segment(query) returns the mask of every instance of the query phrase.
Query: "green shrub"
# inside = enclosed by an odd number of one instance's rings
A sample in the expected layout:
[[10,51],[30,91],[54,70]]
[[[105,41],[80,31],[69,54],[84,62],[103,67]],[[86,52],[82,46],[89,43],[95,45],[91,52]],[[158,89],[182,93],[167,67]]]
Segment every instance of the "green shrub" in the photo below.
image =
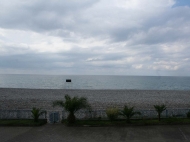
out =
[[65,95],[65,99],[64,101],[58,100],[53,102],[53,107],[58,106],[63,107],[67,112],[68,110],[69,114],[67,118],[68,123],[72,124],[75,123],[76,120],[75,113],[76,112],[81,109],[86,109],[84,108],[90,109],[90,106],[87,100],[88,99],[84,97],[80,97],[74,96],[76,97],[70,97],[69,95]]
[[189,118],[190,118],[190,111],[186,113],[188,119]]
[[114,121],[116,118],[117,120],[117,118],[119,114],[119,112],[118,108],[111,107],[113,108],[108,108],[106,111],[107,116],[109,120]]
[[134,107],[128,107],[126,104],[123,109],[124,110],[121,110],[119,114],[125,117],[128,124],[129,123],[130,123],[131,116],[132,117],[137,114],[140,115],[141,115],[141,113],[136,111],[134,111]]
[[163,105],[154,105],[154,107],[156,111],[158,114],[158,119],[160,122],[161,118],[161,114],[165,109],[166,111],[166,105],[162,104]]
[[41,119],[37,121],[39,122],[35,122],[31,119],[0,119],[0,126],[39,126],[43,125],[47,123],[47,119]]
[[34,122],[38,122],[39,118],[42,114],[46,113],[46,111],[41,111],[41,109],[39,108],[33,107],[32,111],[30,112],[32,112],[32,116],[34,120]]

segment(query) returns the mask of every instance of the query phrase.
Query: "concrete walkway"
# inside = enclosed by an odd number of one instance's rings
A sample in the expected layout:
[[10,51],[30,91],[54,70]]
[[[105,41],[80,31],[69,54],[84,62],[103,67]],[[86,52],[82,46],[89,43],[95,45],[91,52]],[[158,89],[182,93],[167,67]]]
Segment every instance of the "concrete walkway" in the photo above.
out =
[[190,125],[177,125],[169,126],[171,125],[159,126],[141,126],[119,127],[67,127],[63,125],[59,124],[52,125],[48,124],[41,127],[0,127],[0,141],[3,142],[127,142],[125,141],[134,142],[183,142],[185,141],[190,142]]

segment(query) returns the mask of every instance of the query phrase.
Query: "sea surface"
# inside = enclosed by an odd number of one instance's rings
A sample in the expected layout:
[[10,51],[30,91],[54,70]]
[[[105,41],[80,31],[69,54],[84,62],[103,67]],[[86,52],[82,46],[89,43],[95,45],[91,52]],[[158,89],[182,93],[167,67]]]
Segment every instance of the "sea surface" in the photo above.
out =
[[[126,89],[147,90],[190,90],[190,77],[180,77],[158,76],[122,76],[100,75],[7,75],[1,74],[0,77],[0,88],[21,88],[42,89]],[[66,82],[66,79],[70,79],[73,81],[71,82]]]

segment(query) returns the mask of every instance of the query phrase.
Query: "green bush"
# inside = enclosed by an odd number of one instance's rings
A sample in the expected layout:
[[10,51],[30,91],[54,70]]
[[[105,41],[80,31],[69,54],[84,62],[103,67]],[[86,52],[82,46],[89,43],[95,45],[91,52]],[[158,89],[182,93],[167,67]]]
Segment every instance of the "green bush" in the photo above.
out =
[[134,107],[128,107],[126,104],[123,109],[124,110],[121,110],[119,114],[125,117],[128,124],[129,123],[130,123],[131,116],[132,117],[137,114],[140,115],[141,115],[141,113],[136,111],[134,111]]
[[42,114],[46,113],[46,111],[43,111],[39,108],[33,107],[32,111],[30,112],[32,112],[32,116],[34,120],[34,122],[38,122],[39,118]]
[[34,120],[30,119],[0,119],[0,126],[39,126],[43,125],[47,123],[47,119],[41,119],[37,121],[39,122],[34,122]]
[[189,118],[190,118],[190,111],[186,113],[188,119]]
[[75,123],[76,120],[75,113],[76,112],[81,109],[86,109],[84,108],[90,109],[90,106],[87,100],[88,99],[84,97],[80,97],[74,96],[76,97],[70,97],[69,95],[65,95],[65,99],[64,101],[58,100],[53,102],[53,107],[58,106],[63,107],[67,112],[68,110],[69,114],[67,118],[68,123],[72,124]]
[[118,114],[119,116],[119,112],[118,108],[112,107],[113,108],[108,108],[106,111],[107,116],[109,120],[114,121],[116,118],[117,120]]
[[156,111],[158,114],[158,119],[160,122],[161,118],[161,114],[165,109],[166,111],[166,105],[162,104],[163,105],[154,105],[154,107]]

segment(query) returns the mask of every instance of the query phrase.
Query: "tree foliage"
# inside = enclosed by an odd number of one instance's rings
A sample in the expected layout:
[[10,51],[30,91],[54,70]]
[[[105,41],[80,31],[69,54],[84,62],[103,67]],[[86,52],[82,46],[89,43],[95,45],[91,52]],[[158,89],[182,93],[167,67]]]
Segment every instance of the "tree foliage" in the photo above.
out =
[[165,109],[166,111],[166,105],[162,104],[163,105],[154,105],[154,107],[158,114],[158,118],[160,122],[161,119],[161,114]]
[[109,120],[114,121],[116,118],[117,120],[118,114],[119,116],[119,112],[118,108],[112,107],[107,109],[106,108],[106,113],[109,119]]
[[76,119],[75,115],[73,114],[77,111],[81,109],[90,108],[90,106],[86,98],[84,97],[80,97],[80,98],[76,96],[72,98],[68,95],[65,95],[65,100],[63,101],[58,100],[53,102],[53,107],[58,106],[63,107],[67,112],[68,110],[69,114],[67,118],[68,122],[70,123],[74,123]]
[[34,120],[34,122],[38,122],[39,118],[42,114],[46,113],[46,111],[43,111],[39,108],[33,107],[32,111],[30,112],[32,112],[32,116]]
[[186,113],[188,119],[189,117],[190,119],[190,111],[189,111]]
[[131,117],[132,117],[137,114],[139,115],[142,113],[134,111],[134,107],[128,107],[126,104],[123,109],[124,110],[121,110],[119,114],[125,117],[128,123],[130,123],[130,121]]

